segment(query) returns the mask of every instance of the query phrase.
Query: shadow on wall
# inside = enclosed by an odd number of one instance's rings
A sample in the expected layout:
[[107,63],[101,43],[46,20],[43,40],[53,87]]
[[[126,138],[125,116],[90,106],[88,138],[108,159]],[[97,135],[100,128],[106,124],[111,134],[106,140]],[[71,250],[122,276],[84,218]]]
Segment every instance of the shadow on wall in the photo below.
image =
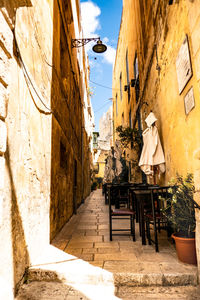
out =
[[[11,216],[12,246],[13,271],[14,293],[16,294],[25,272],[30,263],[29,254],[27,250],[27,244],[25,240],[25,237],[23,225],[18,204],[11,166],[10,161],[9,145],[7,143],[7,149],[5,155],[6,166],[8,171],[9,181],[10,179],[11,203]],[[28,7],[32,6],[31,0],[0,0],[0,6],[1,12],[11,29],[14,24],[15,19],[16,9],[20,7]]]
[[5,14],[7,13],[9,17],[12,21],[12,24],[14,24],[15,17],[16,11],[18,8],[23,7],[32,7],[32,5],[31,0],[0,0],[0,9],[3,8],[7,9],[6,10],[6,13],[2,10],[2,14],[6,17],[4,18],[7,19],[7,15]]
[[27,250],[27,243],[26,245],[24,230],[22,220],[20,213],[14,184],[12,171],[11,169],[10,158],[9,147],[7,143],[7,150],[5,154],[5,156],[6,164],[10,181],[11,197],[11,220],[12,240],[13,262],[14,289],[16,295],[21,282],[27,269],[27,268],[30,264],[29,254]]
[[77,66],[77,62],[73,57],[71,50],[71,45],[68,39],[72,35],[73,26],[71,25],[73,21],[72,12],[71,1],[61,1],[53,0],[53,32],[52,55],[52,63],[51,108],[53,112],[52,117],[51,148],[51,184],[50,207],[50,239],[51,241],[76,211],[76,208],[80,205],[81,199],[81,168],[82,158],[81,154],[82,131],[81,127],[82,121],[80,96],[78,86],[73,67]]
[[6,10],[9,6],[11,8],[11,6],[14,10],[20,7],[28,7],[32,6],[31,0],[9,0],[9,5],[8,5],[7,1],[8,2],[7,0],[0,0],[0,7],[6,7]]

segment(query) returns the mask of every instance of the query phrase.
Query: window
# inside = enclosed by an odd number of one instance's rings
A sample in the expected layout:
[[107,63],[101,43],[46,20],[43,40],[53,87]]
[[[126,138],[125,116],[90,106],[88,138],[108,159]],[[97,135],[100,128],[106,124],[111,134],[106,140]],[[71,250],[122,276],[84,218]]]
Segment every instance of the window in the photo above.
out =
[[67,171],[67,154],[65,145],[60,141],[60,168],[61,168],[66,171]]
[[131,110],[130,108],[129,115],[129,127],[132,128],[132,121]]
[[118,98],[116,93],[116,117],[118,114]]
[[122,102],[122,71],[120,74],[120,98]]
[[139,75],[138,64],[137,52],[135,55],[134,64],[134,78],[137,79],[138,79]]
[[[132,117],[132,113],[130,108],[129,115],[129,127],[132,128],[133,128]],[[133,149],[133,141],[131,141],[131,149]]]
[[130,84],[129,75],[129,71],[128,56],[128,49],[126,52],[126,71],[127,81],[127,85],[128,99],[128,103],[130,100]]
[[139,75],[138,62],[137,53],[135,54],[134,65],[134,71],[135,85],[136,101],[137,104],[139,97]]

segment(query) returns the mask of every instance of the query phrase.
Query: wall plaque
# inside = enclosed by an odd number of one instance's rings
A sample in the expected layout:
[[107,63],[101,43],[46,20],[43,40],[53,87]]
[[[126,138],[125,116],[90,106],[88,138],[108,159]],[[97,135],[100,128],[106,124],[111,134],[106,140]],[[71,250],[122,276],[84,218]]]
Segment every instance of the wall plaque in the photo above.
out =
[[191,110],[195,107],[195,101],[194,96],[193,87],[191,88],[190,89],[186,95],[184,99],[185,108],[185,112],[187,116]]
[[190,55],[189,49],[188,40],[187,36],[186,36],[180,49],[176,60],[176,68],[178,83],[179,90],[179,94],[181,94],[181,93],[189,80],[192,76],[192,68],[191,64]]

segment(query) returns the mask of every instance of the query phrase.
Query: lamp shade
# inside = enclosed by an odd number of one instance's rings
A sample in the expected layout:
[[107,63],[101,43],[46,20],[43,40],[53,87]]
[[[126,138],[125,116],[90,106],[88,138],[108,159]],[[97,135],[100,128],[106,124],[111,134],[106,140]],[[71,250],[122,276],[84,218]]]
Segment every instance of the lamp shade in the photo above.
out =
[[94,45],[92,49],[93,49],[94,52],[98,53],[102,53],[106,51],[107,50],[107,46],[103,44],[101,40],[98,40],[96,45]]

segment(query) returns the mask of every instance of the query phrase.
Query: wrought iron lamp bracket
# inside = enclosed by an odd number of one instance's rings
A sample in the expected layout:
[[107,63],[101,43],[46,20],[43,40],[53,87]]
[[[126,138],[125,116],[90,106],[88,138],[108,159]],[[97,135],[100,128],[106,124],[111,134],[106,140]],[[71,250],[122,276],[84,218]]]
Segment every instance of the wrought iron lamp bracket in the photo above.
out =
[[77,48],[82,47],[91,41],[100,41],[100,37],[96,37],[98,38],[90,38],[76,39],[72,39],[72,48]]

